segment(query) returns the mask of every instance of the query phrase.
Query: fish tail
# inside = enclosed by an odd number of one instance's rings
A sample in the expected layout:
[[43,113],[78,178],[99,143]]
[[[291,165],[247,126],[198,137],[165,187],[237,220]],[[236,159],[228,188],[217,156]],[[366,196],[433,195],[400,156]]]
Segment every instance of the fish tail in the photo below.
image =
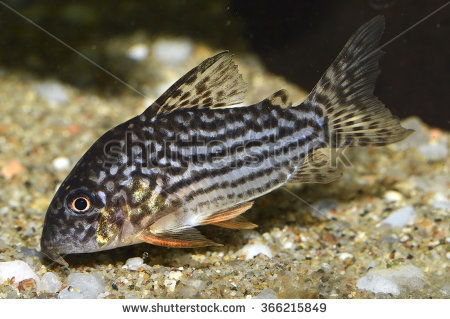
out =
[[398,118],[394,117],[391,113],[373,93],[376,79],[379,73],[378,61],[383,53],[379,48],[379,42],[384,30],[384,16],[377,16],[361,27],[348,41],[345,46],[314,88],[304,103],[309,103],[324,110],[324,124],[326,144],[330,147],[335,148],[347,146],[380,146],[400,141],[413,132],[401,126]]

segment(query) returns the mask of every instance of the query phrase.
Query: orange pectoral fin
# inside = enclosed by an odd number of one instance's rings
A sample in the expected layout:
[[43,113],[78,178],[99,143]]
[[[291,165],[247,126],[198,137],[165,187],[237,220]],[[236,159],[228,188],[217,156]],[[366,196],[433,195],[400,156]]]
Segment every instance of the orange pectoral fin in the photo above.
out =
[[225,210],[222,210],[211,215],[206,219],[202,221],[200,225],[215,224],[224,222],[234,218],[240,215],[252,207],[253,203],[254,202],[249,202],[241,204],[238,205]]
[[147,243],[154,245],[176,248],[189,248],[211,246],[223,246],[210,240],[205,237],[197,230],[193,228],[188,228],[190,229],[185,229],[178,232],[169,232],[158,234],[154,234],[150,232],[145,232],[139,235],[139,239]]

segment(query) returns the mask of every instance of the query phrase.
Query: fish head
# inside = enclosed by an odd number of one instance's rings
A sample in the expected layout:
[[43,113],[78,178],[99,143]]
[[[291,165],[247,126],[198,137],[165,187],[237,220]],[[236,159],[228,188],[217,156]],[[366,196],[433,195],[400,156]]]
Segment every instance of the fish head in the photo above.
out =
[[123,194],[115,187],[117,176],[110,175],[110,168],[105,166],[106,159],[102,149],[105,142],[101,140],[91,147],[84,155],[59,187],[50,204],[46,213],[41,239],[41,251],[51,259],[63,265],[67,265],[62,256],[68,254],[85,253],[114,248],[113,242],[118,238],[123,226],[126,207]]
[[41,239],[41,252],[53,260],[63,265],[67,265],[62,256],[67,254],[86,253],[110,249],[139,242],[134,233],[134,227],[129,220],[130,213],[132,209],[128,203],[131,193],[137,196],[142,193],[141,184],[136,184],[126,170],[129,166],[125,150],[125,133],[129,123],[125,122],[109,131],[97,140],[78,162],[57,190],[46,212]]
[[41,251],[51,259],[65,265],[65,263],[61,255],[94,251],[99,250],[99,244],[96,238],[96,233],[98,226],[98,222],[105,210],[106,205],[100,191],[95,191],[92,181],[82,178],[76,174],[76,167],[59,188],[49,206],[45,217],[43,230],[41,240]]

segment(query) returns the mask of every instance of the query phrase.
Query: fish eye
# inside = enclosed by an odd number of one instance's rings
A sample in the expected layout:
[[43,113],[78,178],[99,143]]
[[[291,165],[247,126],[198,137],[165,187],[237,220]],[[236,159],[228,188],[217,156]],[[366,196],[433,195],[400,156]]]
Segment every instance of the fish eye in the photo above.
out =
[[91,207],[91,201],[89,197],[85,195],[79,195],[72,200],[70,204],[70,209],[74,212],[78,214],[81,214],[87,212]]

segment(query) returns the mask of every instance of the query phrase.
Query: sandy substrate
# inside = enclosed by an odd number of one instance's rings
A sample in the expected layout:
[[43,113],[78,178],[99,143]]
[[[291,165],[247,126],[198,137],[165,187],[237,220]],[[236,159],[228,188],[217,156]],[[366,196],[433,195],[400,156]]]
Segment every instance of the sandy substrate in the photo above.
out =
[[[105,131],[137,114],[183,73],[214,52],[208,48],[190,43],[183,56],[174,56],[169,62],[159,57],[155,46],[162,43],[130,43],[124,54],[143,67],[135,68],[136,80],[151,76],[151,85],[138,85],[147,98],[130,93],[118,96],[107,96],[73,87],[54,80],[0,70],[0,255],[0,298],[242,298],[259,297],[301,298],[448,298],[450,294],[450,224],[449,175],[450,159],[448,153],[449,133],[427,127],[417,118],[406,119],[404,125],[417,131],[406,140],[390,147],[353,149],[346,153],[351,167],[346,168],[341,179],[329,184],[289,185],[257,200],[247,217],[260,227],[246,231],[220,230],[214,227],[203,227],[201,232],[225,246],[199,249],[167,249],[143,244],[99,253],[67,257],[71,267],[67,269],[41,257],[39,243],[45,212],[57,186],[88,147]],[[298,99],[305,95],[303,91],[264,71],[256,59],[250,55],[236,57],[249,87],[248,103],[257,102],[280,88],[286,88]]]

